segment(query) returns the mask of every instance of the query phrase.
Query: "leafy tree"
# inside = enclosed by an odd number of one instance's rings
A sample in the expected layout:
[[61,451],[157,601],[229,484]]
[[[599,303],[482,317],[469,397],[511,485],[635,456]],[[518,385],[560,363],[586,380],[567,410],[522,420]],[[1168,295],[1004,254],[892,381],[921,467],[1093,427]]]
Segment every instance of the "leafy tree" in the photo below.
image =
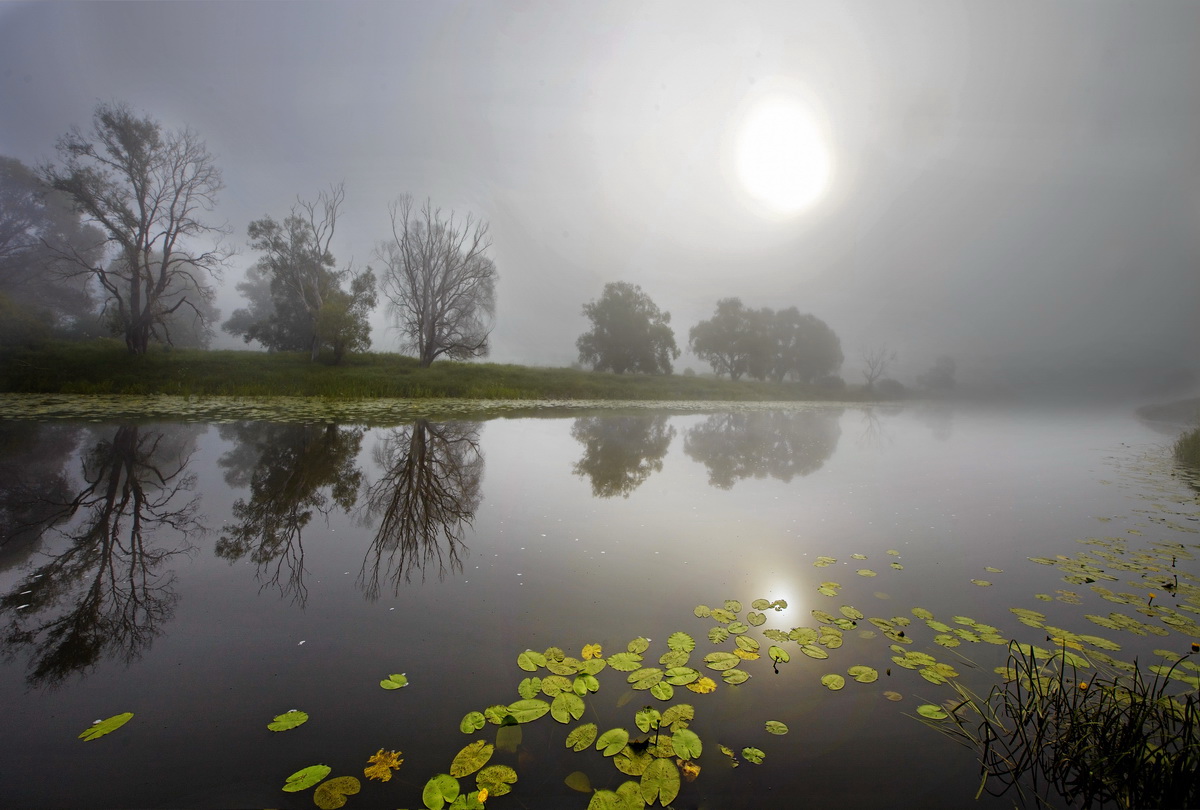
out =
[[[315,362],[323,345],[334,349],[334,363],[340,363],[346,350],[362,350],[370,346],[368,315],[375,305],[375,277],[369,266],[363,273],[353,274],[350,268],[336,270],[336,261],[330,249],[340,210],[345,198],[344,186],[339,184],[319,193],[315,202],[300,199],[281,223],[268,216],[251,223],[248,229],[251,247],[263,254],[237,288],[249,300],[249,308],[236,310],[222,328],[247,342],[256,341],[273,351],[307,351]],[[351,282],[348,291],[341,287],[347,279]]]
[[770,324],[774,355],[771,371],[771,378],[778,383],[788,376],[805,384],[835,374],[844,360],[839,338],[825,322],[810,314],[801,314],[796,307],[791,307],[772,314]]
[[[159,297],[149,334],[153,340],[170,345],[189,348],[207,348],[213,336],[213,326],[219,318],[221,312],[214,305],[215,292],[209,286],[197,287],[193,277],[186,274],[174,274]],[[117,335],[126,334],[130,324],[122,319],[130,314],[117,308],[107,308],[102,318],[110,333]],[[184,297],[191,303],[187,308],[173,306]],[[150,265],[152,272],[157,272],[159,260],[153,257]],[[124,258],[118,257],[114,262],[121,262]],[[110,268],[110,272],[116,272],[115,268]]]
[[787,482],[798,476],[806,476],[820,469],[836,448],[841,436],[841,409],[797,412],[748,412],[713,415],[688,430],[684,438],[684,452],[708,468],[710,486],[729,490],[739,479],[768,477]]
[[392,316],[408,347],[416,353],[422,367],[427,367],[440,356],[456,359],[484,357],[488,354],[495,307],[495,287],[498,277],[494,262],[485,255],[490,245],[488,225],[469,216],[459,223],[452,214],[446,217],[428,200],[416,211],[412,197],[405,195],[389,205],[393,236],[379,244],[375,253],[385,265],[381,284]]
[[745,307],[739,298],[726,298],[718,301],[714,317],[699,323],[689,331],[689,349],[702,360],[709,363],[717,375],[725,374],[735,381],[749,370],[754,348],[752,312]]
[[619,375],[629,371],[651,374],[670,374],[672,370],[671,360],[680,356],[670,325],[670,313],[661,311],[639,286],[624,282],[606,283],[601,298],[584,305],[582,313],[592,321],[592,329],[579,337],[576,342],[581,363],[591,364],[598,371],[611,370]]
[[663,460],[675,434],[675,429],[669,425],[667,415],[654,416],[641,416],[583,417],[576,419],[570,434],[584,446],[584,455],[574,466],[573,474],[590,479],[593,495],[602,498],[619,496],[626,498],[643,483],[651,474],[662,470]]
[[199,217],[214,207],[217,193],[223,188],[221,175],[203,141],[190,129],[167,131],[155,119],[137,117],[126,104],[101,104],[95,110],[92,131],[86,135],[75,127],[57,143],[62,165],[45,167],[41,174],[52,187],[71,196],[78,210],[105,233],[121,259],[105,265],[89,261],[87,256],[63,249],[57,251],[59,257],[90,273],[104,291],[107,308],[115,308],[130,354],[145,354],[156,324],[166,313],[189,307],[201,317],[194,296],[184,293],[168,305],[163,297],[180,276],[188,278],[192,290],[206,289],[208,278],[218,276],[224,258],[217,247],[207,249],[194,242],[224,233],[221,228],[205,224]]
[[737,297],[720,300],[713,318],[701,322],[690,330],[689,347],[699,358],[709,363],[717,375],[726,374],[735,381],[744,374],[760,380],[769,378],[778,383],[789,377],[805,383],[834,372],[840,367],[843,359],[838,338],[824,322],[810,314],[801,314],[795,306],[776,312],[768,308],[753,310],[746,308]]
[[[74,211],[71,198],[47,185],[31,170],[16,159],[0,156],[0,296],[7,300],[14,314],[38,331],[48,332],[52,326],[79,328],[93,324],[96,305],[90,290],[90,273],[60,259],[61,254],[78,256],[87,267],[101,259],[106,238],[101,231],[84,223],[80,214]],[[5,316],[6,332],[13,334],[14,318]]]

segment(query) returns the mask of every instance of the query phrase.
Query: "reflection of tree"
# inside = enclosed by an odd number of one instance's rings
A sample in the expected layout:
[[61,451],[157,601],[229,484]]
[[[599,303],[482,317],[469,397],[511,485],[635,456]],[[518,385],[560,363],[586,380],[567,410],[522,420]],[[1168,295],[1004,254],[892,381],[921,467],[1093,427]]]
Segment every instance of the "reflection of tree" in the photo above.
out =
[[[65,469],[79,442],[80,429],[76,426],[7,422],[0,425],[0,544],[7,552],[25,550],[39,539],[52,522],[62,520],[62,510],[56,505],[71,499],[69,475]],[[10,567],[12,560],[0,561],[0,568]]]
[[775,411],[716,414],[690,429],[685,437],[684,451],[709,469],[709,484],[727,490],[740,479],[771,477],[787,482],[797,475],[805,476],[819,469],[836,448],[841,433],[840,424],[841,408],[793,412]]
[[199,496],[188,497],[196,477],[185,473],[196,431],[152,429],[129,425],[117,428],[110,438],[101,439],[82,457],[82,489],[57,487],[41,494],[42,527],[63,526],[58,532],[68,541],[66,547],[33,571],[10,593],[0,599],[0,612],[11,616],[4,637],[10,656],[17,648],[31,648],[32,655],[29,683],[56,685],[73,672],[89,668],[106,655],[120,656],[127,662],[139,656],[173,614],[176,601],[174,571],[160,569],[170,556],[189,550],[188,536],[204,530],[197,513]]
[[302,532],[318,511],[327,519],[335,507],[348,512],[354,505],[363,475],[356,462],[364,431],[333,425],[303,425],[257,422],[247,422],[220,427],[221,437],[238,443],[219,459],[229,486],[250,487],[250,497],[238,499],[231,509],[237,523],[226,525],[214,551],[218,556],[233,562],[247,556],[258,566],[258,580],[303,604],[307,594],[303,579],[305,571]]
[[584,455],[574,467],[574,474],[591,479],[593,495],[597,497],[627,496],[637,488],[654,472],[661,471],[664,457],[675,434],[674,428],[667,425],[667,415],[638,416],[584,417],[575,420],[571,435],[585,446]]
[[418,419],[414,424],[391,430],[374,450],[375,461],[387,472],[367,489],[367,520],[380,519],[379,529],[364,561],[359,581],[369,599],[378,598],[381,575],[391,580],[397,592],[401,581],[409,582],[415,568],[420,570],[424,579],[425,567],[436,560],[440,579],[448,570],[461,571],[461,555],[465,551],[464,536],[482,499],[480,487],[485,462],[479,447],[479,425],[474,423],[433,423]]

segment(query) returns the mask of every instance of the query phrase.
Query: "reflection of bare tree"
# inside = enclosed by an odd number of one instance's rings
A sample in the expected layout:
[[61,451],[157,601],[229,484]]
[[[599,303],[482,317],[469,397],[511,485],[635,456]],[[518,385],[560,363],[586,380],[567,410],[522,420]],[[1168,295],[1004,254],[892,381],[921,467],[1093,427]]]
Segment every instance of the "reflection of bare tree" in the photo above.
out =
[[56,505],[70,499],[70,481],[66,466],[79,443],[81,428],[70,425],[36,424],[16,422],[0,423],[0,545],[6,552],[0,568],[8,568],[17,560],[17,556],[27,552],[54,521],[62,519],[61,509]]
[[461,571],[464,536],[482,499],[480,488],[485,461],[479,447],[479,425],[475,423],[432,423],[419,419],[413,424],[391,430],[374,450],[375,461],[387,472],[367,489],[367,521],[380,520],[379,528],[362,566],[359,581],[369,599],[378,598],[381,575],[392,581],[397,592],[402,581],[409,582],[415,568],[421,571],[423,580],[426,566],[436,560],[440,579],[449,571]]
[[198,513],[199,496],[189,496],[196,476],[185,473],[196,431],[152,429],[130,425],[117,428],[111,437],[99,440],[82,459],[82,489],[63,498],[60,488],[43,493],[43,526],[64,526],[57,531],[68,541],[65,549],[31,572],[13,591],[0,599],[0,613],[10,616],[4,639],[10,656],[21,647],[31,649],[29,683],[56,685],[73,672],[87,669],[107,654],[133,661],[152,641],[172,615],[178,598],[173,589],[175,572],[161,569],[167,558],[190,549],[189,536],[204,531]]
[[667,424],[667,415],[639,415],[635,416],[593,416],[576,418],[571,435],[584,445],[584,455],[574,467],[574,474],[591,480],[593,496],[606,498],[617,496],[627,497],[647,479],[651,473],[661,471],[664,457],[675,434],[675,429]]
[[257,422],[246,422],[220,427],[221,437],[238,443],[219,459],[229,486],[249,486],[250,496],[236,501],[231,510],[238,523],[226,525],[214,551],[218,556],[234,562],[246,556],[259,567],[256,575],[265,588],[268,584],[303,605],[306,594],[302,532],[317,512],[327,519],[335,507],[348,512],[354,505],[363,474],[355,464],[363,436],[362,429],[340,428],[336,425],[304,425]]
[[775,411],[716,414],[690,429],[686,435],[684,449],[688,455],[708,468],[710,485],[728,490],[740,479],[771,477],[787,482],[797,475],[805,476],[819,469],[832,454],[841,435],[840,423],[841,409],[821,409],[806,411]]

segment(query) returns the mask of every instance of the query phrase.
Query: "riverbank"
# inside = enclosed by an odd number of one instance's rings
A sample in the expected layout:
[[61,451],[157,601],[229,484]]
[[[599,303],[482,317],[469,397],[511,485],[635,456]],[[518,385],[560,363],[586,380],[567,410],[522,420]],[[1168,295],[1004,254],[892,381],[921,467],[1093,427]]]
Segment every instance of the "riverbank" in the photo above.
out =
[[792,383],[738,382],[697,375],[618,375],[565,368],[533,367],[505,364],[440,361],[421,369],[415,359],[396,354],[374,353],[349,357],[339,366],[310,362],[305,354],[163,349],[141,356],[130,356],[116,340],[85,343],[51,343],[37,349],[7,350],[0,357],[0,393],[275,397],[318,397],[341,400],[384,398],[408,399],[445,398],[486,400],[789,401],[870,401],[860,385],[838,389]]

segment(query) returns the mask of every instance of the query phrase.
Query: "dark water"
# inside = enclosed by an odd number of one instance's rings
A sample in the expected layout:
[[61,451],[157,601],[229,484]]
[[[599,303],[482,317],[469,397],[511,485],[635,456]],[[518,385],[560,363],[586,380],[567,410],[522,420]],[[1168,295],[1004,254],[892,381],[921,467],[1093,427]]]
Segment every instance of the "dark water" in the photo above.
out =
[[[1033,643],[1042,640],[1007,608],[1036,608],[1061,625],[1118,639],[1125,655],[1190,641],[1101,630],[1081,617],[1117,608],[1029,556],[1075,555],[1087,537],[1197,545],[1196,495],[1165,461],[1166,438],[1126,413],[960,411],[915,405],[902,410],[817,408],[678,415],[644,411],[470,422],[418,421],[387,429],[330,424],[101,424],[0,422],[0,521],[9,540],[0,554],[4,806],[313,807],[311,794],[279,791],[289,773],[319,762],[358,778],[377,749],[402,750],[405,763],[389,783],[366,782],[347,807],[420,807],[422,786],[474,738],[495,739],[495,725],[468,737],[457,728],[465,713],[519,700],[517,654],[557,646],[574,657],[590,642],[611,656],[639,635],[652,639],[645,666],[654,666],[672,631],[696,638],[690,664],[718,681],[715,693],[700,696],[678,686],[669,703],[628,687],[624,673],[606,669],[581,721],[631,728],[635,710],[691,702],[704,748],[701,777],[683,788],[673,807],[960,807],[972,805],[979,780],[974,755],[913,719],[917,704],[943,702],[954,693],[891,664],[888,642],[863,620],[824,661],[803,656],[796,645],[777,676],[766,659],[744,662],[749,682],[731,687],[698,662],[705,653],[734,646],[709,642],[713,620],[696,618],[692,608],[735,600],[784,599],[789,606],[749,632],[818,624],[809,611],[854,606],[870,617],[908,616],[919,605],[943,620],[965,615]],[[574,754],[562,744],[570,728],[547,716],[522,727],[519,748],[493,757],[519,772],[513,794],[490,798],[488,807],[586,807],[589,798],[562,783],[576,769],[610,790],[627,779],[595,750]],[[954,666],[968,684],[987,690],[1007,650],[981,642],[945,650],[917,623],[912,646]],[[861,664],[878,668],[880,680],[829,692],[819,678]],[[136,714],[126,727],[91,743],[76,738],[92,721],[126,711]],[[731,769],[716,744],[763,749],[765,762]],[[265,729],[273,716],[293,708],[310,713],[307,724],[281,734]],[[402,671],[411,685],[385,692],[379,679]],[[1033,598],[1077,591],[1082,605]],[[816,592],[823,580],[844,586],[836,598]],[[767,719],[788,724],[785,737],[765,733]],[[813,567],[820,554],[838,558],[832,567]]]

